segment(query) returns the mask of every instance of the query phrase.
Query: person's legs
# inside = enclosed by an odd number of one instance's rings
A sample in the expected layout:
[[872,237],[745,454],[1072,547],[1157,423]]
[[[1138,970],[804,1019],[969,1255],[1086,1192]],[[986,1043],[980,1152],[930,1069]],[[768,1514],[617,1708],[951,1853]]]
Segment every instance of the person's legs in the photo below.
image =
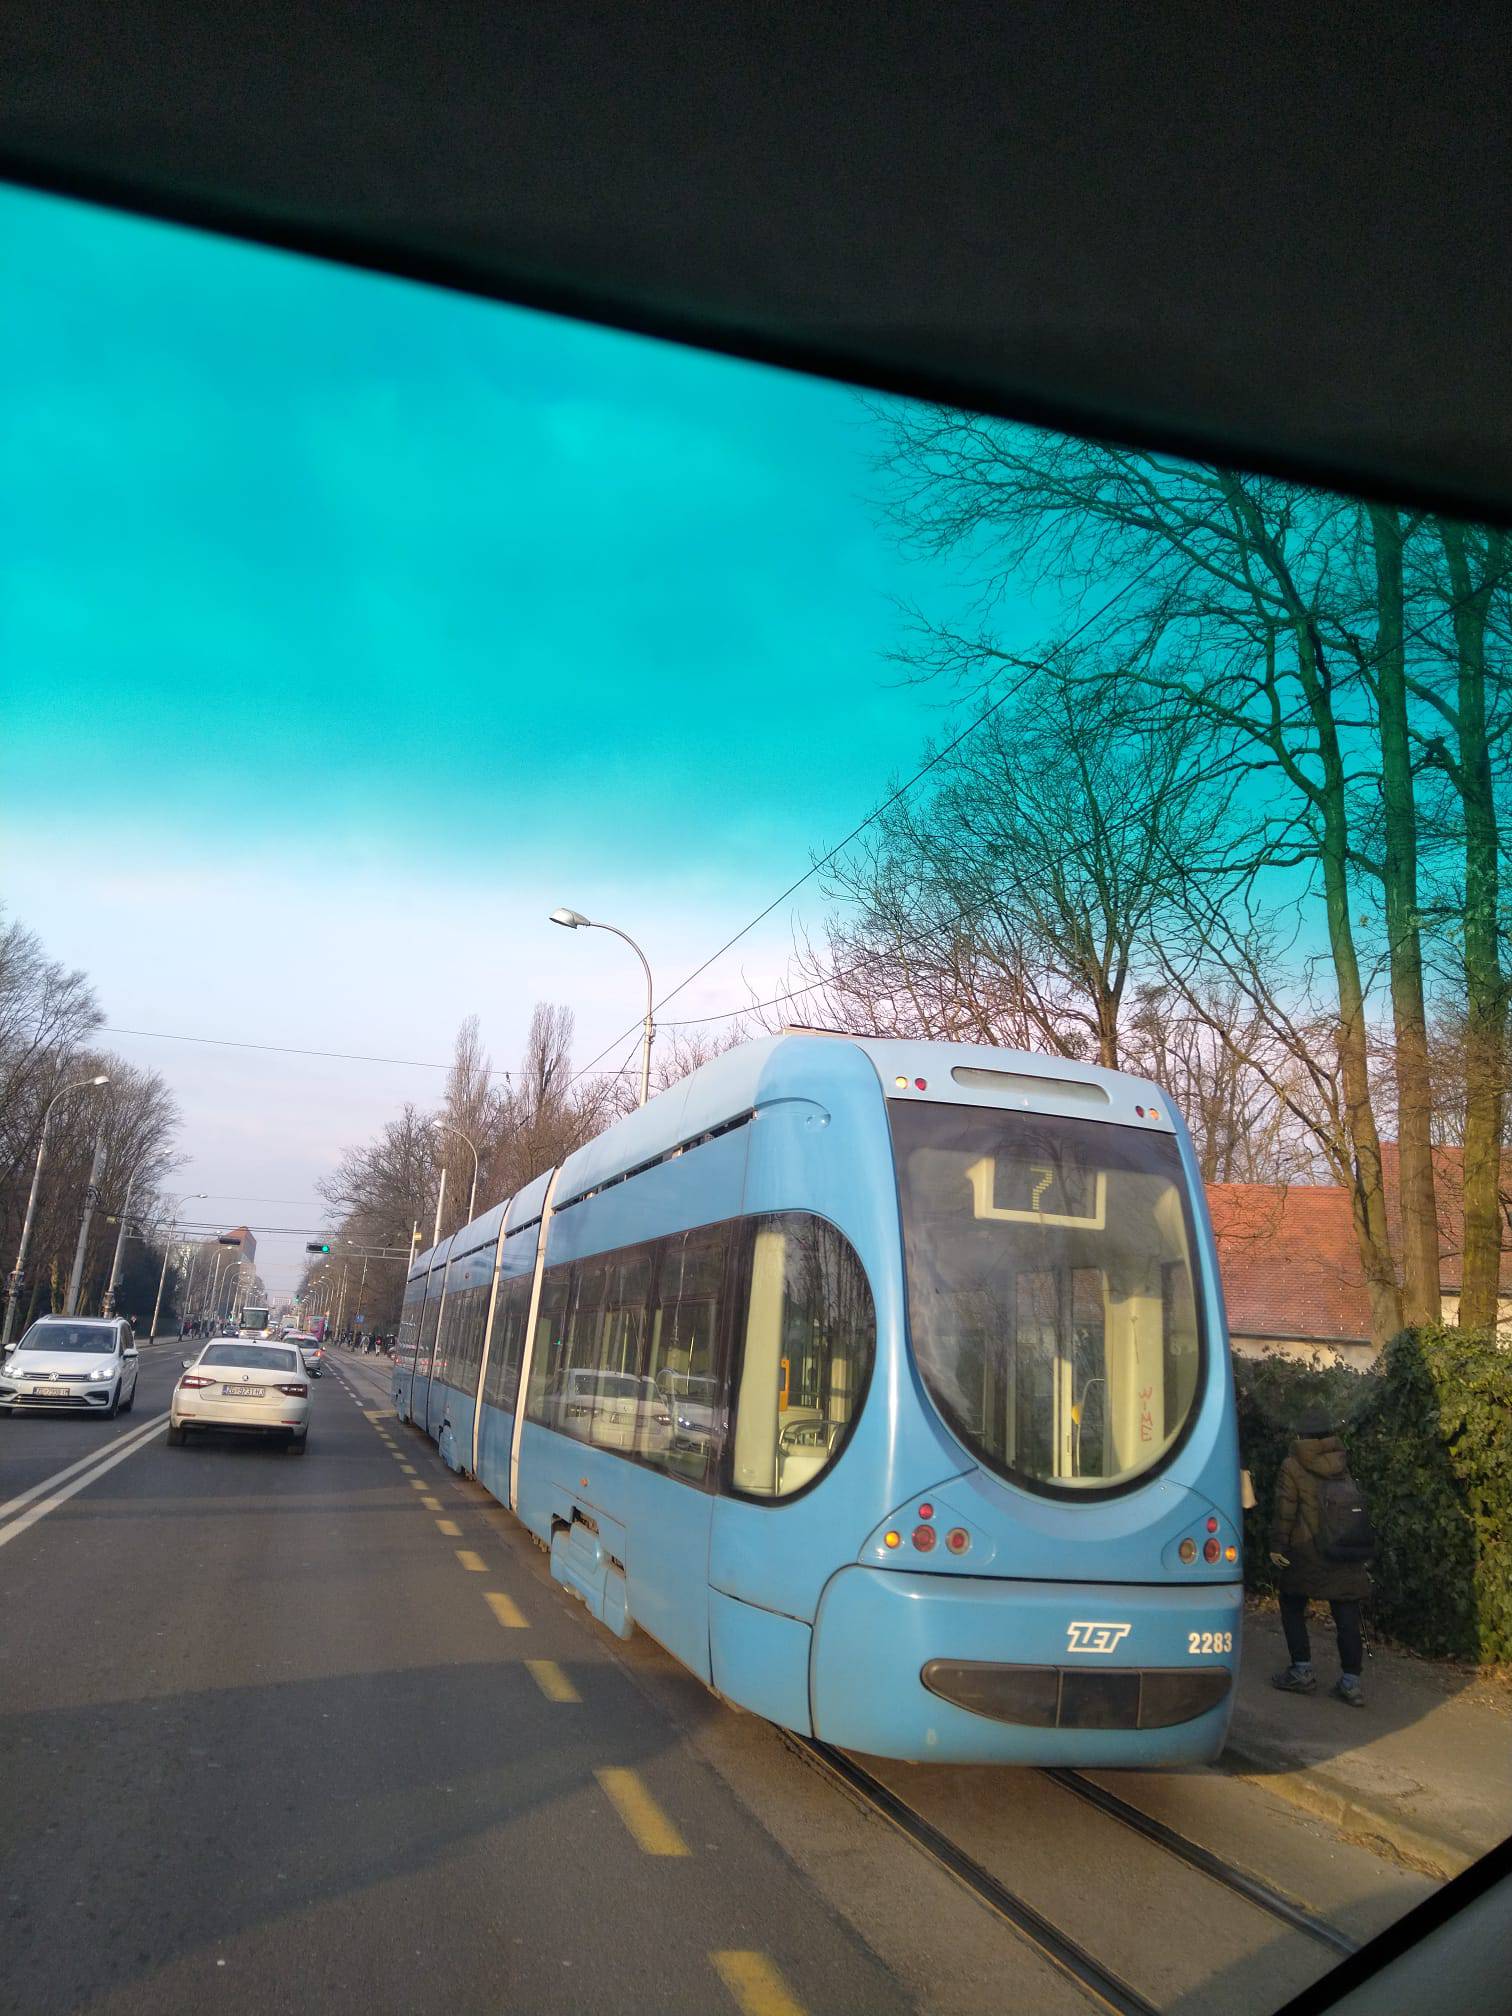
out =
[[1311,1651],[1306,1619],[1307,1599],[1305,1595],[1283,1591],[1279,1597],[1281,1618],[1291,1664],[1279,1673],[1272,1676],[1272,1684],[1284,1691],[1311,1692],[1316,1684],[1311,1665]]
[[1341,1674],[1332,1692],[1351,1707],[1364,1705],[1360,1681],[1363,1659],[1361,1603],[1355,1599],[1331,1600],[1330,1606],[1336,1628]]
[[1332,1600],[1330,1607],[1335,1623],[1341,1670],[1344,1675],[1358,1679],[1363,1666],[1362,1613],[1360,1601],[1352,1599]]
[[1283,1592],[1279,1598],[1282,1624],[1288,1651],[1295,1666],[1308,1667],[1311,1663],[1311,1648],[1306,1616],[1308,1598],[1304,1595],[1293,1592]]

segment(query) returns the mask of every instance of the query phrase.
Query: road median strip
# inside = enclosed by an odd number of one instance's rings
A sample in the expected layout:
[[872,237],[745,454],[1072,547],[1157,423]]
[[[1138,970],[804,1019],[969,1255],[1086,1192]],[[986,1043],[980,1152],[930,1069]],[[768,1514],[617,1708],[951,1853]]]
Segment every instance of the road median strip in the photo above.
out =
[[775,1964],[763,1953],[752,1951],[717,1951],[710,1956],[722,1982],[744,2016],[805,2016],[802,2006],[792,1995]]
[[679,1831],[657,1803],[636,1772],[625,1767],[600,1767],[593,1774],[642,1852],[659,1857],[687,1857],[691,1851]]

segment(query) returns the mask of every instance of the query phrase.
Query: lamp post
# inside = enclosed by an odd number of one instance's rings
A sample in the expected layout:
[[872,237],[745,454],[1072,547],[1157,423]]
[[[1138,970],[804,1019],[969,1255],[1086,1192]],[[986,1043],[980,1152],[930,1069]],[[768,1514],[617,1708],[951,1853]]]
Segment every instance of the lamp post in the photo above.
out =
[[128,1231],[130,1203],[135,1183],[141,1170],[158,1151],[153,1149],[139,1159],[130,1172],[120,1213],[118,1231],[109,1277],[102,1305],[102,1314],[109,1316],[115,1313],[115,1293],[122,1267],[125,1243]]
[[[189,1193],[174,1202],[168,1229],[169,1236],[165,1242],[163,1261],[152,1315],[148,1342],[155,1340],[169,1262],[175,1242],[173,1235],[176,1231],[178,1216],[184,1202],[194,1199],[204,1199],[209,1193]],[[189,1312],[181,1311],[181,1319]]]
[[70,1092],[109,1084],[109,1075],[100,1074],[86,1080],[74,1081],[55,1092],[46,1107],[39,1142],[35,1167],[14,1270],[9,1284],[3,1326],[0,1330],[0,1347],[8,1345],[12,1337],[16,1310],[23,1288],[25,1263],[34,1221],[52,1114],[57,1103]]
[[[455,1123],[440,1116],[431,1122],[433,1129],[449,1130],[457,1134],[469,1147],[473,1160],[473,1172],[466,1223],[470,1223],[475,1215],[476,1193],[479,1175],[479,1159],[477,1147],[466,1133]],[[439,1233],[439,1219],[438,1215],[438,1237]]]
[[103,1124],[97,1137],[86,1190],[72,1269],[63,1313],[72,1316],[77,1312],[92,1220],[96,1208],[107,1155],[105,1133]]
[[646,1009],[643,1028],[639,1105],[644,1106],[649,1099],[651,1053],[655,1030],[653,1017],[654,1005],[654,991],[650,967],[642,948],[627,933],[613,925],[590,919],[569,908],[563,907],[551,912],[550,921],[569,929],[588,928],[603,929],[619,937],[630,946],[640,961],[646,978]]

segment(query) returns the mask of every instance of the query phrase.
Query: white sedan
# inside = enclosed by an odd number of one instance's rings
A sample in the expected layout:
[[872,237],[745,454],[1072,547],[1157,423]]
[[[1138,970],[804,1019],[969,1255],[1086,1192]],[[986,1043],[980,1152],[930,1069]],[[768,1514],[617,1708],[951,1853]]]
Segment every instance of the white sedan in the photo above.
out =
[[325,1356],[323,1346],[316,1334],[290,1331],[285,1333],[283,1341],[298,1347],[308,1371],[316,1378],[323,1375]]
[[206,1343],[196,1358],[183,1360],[185,1369],[172,1396],[167,1437],[170,1444],[183,1445],[191,1429],[211,1429],[282,1437],[296,1454],[305,1452],[310,1410],[310,1383],[297,1344],[223,1338]]

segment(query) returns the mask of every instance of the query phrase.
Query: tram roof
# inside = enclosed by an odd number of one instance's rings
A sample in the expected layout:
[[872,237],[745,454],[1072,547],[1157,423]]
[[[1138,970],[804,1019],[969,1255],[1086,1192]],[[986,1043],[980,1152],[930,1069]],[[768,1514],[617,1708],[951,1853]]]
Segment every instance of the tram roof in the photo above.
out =
[[1034,1111],[1175,1131],[1165,1093],[1152,1082],[1083,1062],[988,1046],[886,1038],[794,1029],[739,1046],[710,1061],[576,1151],[562,1165],[554,1201],[560,1206],[650,1163],[778,1097],[822,1097],[840,1067],[837,1050],[861,1053],[875,1070],[885,1096],[944,1103]]

